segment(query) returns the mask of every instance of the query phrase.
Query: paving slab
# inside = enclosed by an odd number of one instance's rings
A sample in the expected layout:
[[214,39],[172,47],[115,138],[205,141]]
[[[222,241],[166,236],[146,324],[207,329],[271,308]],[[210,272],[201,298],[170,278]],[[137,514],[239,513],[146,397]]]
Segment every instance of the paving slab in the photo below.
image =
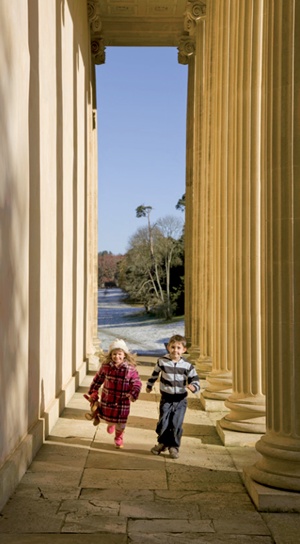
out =
[[185,532],[175,534],[171,533],[142,534],[140,533],[129,533],[130,540],[130,544],[161,544],[162,542],[165,544],[189,544],[193,543],[198,544],[274,544],[274,540],[272,538],[264,536],[242,535],[244,534],[237,535],[201,533]]
[[205,491],[215,489],[221,490],[221,487],[228,484],[240,484],[241,480],[240,475],[235,472],[223,470],[223,471],[212,469],[208,469],[201,467],[197,467],[185,466],[183,471],[181,464],[175,464],[175,461],[170,459],[167,465],[166,469],[168,476],[168,483],[169,489],[179,489],[200,490]]
[[97,500],[126,501],[126,500],[139,502],[147,500],[151,501],[155,500],[155,490],[133,490],[111,489],[103,489],[87,488],[83,488],[81,492],[80,499]]
[[26,497],[15,497],[8,501],[1,514],[0,519],[0,533],[30,533],[34,532],[45,533],[60,533],[63,526],[64,517],[64,513],[58,514],[60,501],[42,500],[37,500]]
[[52,467],[44,471],[32,471],[29,469],[22,478],[21,483],[26,485],[34,485],[40,488],[43,488],[43,486],[52,486],[55,488],[60,488],[61,486],[70,487],[70,486],[77,487],[79,486],[82,475],[82,470],[79,469],[75,470],[53,470]]
[[150,452],[146,454],[137,456],[135,452],[129,453],[125,449],[122,452],[116,451],[101,453],[101,455],[96,451],[92,451],[87,458],[85,468],[96,468],[101,469],[105,466],[105,469],[119,469],[138,470],[148,471],[149,470],[157,470],[159,460],[154,457]]
[[78,499],[82,490],[80,486],[75,487],[74,482],[70,482],[68,487],[63,483],[59,482],[58,481],[56,485],[46,484],[43,482],[39,482],[39,485],[32,483],[25,483],[24,478],[17,488],[13,496],[16,497],[29,497],[37,500],[41,499],[54,500]]
[[62,529],[62,533],[89,533],[93,534],[104,533],[110,534],[119,533],[126,534],[127,530],[127,519],[119,516],[85,515],[81,516],[77,513],[72,513],[67,515],[64,525]]
[[90,516],[118,516],[120,513],[120,504],[118,501],[114,501],[95,499],[91,500],[87,499],[83,499],[79,501],[77,500],[66,500],[62,501],[58,510],[59,513],[63,513],[67,515],[75,515],[79,517]]
[[162,503],[148,501],[136,503],[136,501],[127,501],[121,503],[120,510],[120,514],[129,518],[155,519],[179,519],[183,520],[192,519],[199,519],[200,517],[198,505],[195,502],[191,503],[186,502],[182,503],[178,502],[174,504],[170,503],[165,503],[162,509]]
[[75,445],[57,444],[46,441],[40,449],[36,457],[30,467],[31,472],[42,470],[44,471],[46,466],[48,469],[55,470],[81,468],[85,466],[86,460],[89,454],[89,448],[80,448]]
[[[91,544],[91,534],[46,534],[42,533],[30,534],[21,534],[10,534],[0,535],[0,544]],[[128,544],[127,535],[123,534],[103,533],[101,534],[97,533],[97,544]]]
[[128,528],[129,534],[140,533],[140,535],[163,533],[198,533],[196,534],[215,533],[214,529],[210,520],[194,520],[183,518],[177,519],[166,519],[168,520],[157,519],[129,520]]
[[282,513],[278,514],[274,513],[262,513],[261,515],[263,520],[266,522],[269,529],[274,538],[275,544],[296,544],[300,543],[300,517],[298,513]]
[[234,534],[253,535],[260,536],[264,535],[271,536],[270,530],[268,528],[259,513],[245,511],[241,513],[233,512],[223,512],[221,516],[217,512],[211,515],[213,526],[217,533],[228,534]]
[[100,469],[86,468],[83,475],[81,483],[81,487],[94,487],[103,489],[106,488],[137,489],[156,489],[167,488],[167,478],[164,470],[135,470],[133,475],[130,470],[114,469]]

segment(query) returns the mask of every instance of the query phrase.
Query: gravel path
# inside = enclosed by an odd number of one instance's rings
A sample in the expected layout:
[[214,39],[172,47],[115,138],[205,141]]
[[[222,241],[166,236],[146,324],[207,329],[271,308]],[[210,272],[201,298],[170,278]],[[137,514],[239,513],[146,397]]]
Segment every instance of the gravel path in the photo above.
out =
[[101,348],[107,352],[110,343],[116,338],[121,338],[125,340],[130,350],[138,354],[159,355],[165,352],[164,342],[165,344],[173,334],[184,334],[184,320],[176,318],[170,323],[160,319],[147,316],[144,312],[143,307],[132,307],[124,302],[126,296],[122,290],[117,288],[108,290],[100,289],[98,292],[98,336],[101,342]]

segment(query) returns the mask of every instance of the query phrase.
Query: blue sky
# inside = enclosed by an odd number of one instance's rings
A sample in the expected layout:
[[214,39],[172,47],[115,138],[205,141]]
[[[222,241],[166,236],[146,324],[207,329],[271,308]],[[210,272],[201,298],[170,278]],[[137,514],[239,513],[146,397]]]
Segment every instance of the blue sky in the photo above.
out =
[[177,48],[166,48],[106,47],[106,63],[96,67],[98,126],[98,251],[108,250],[115,254],[126,253],[130,236],[147,224],[146,218],[136,218],[135,210],[138,205],[152,206],[151,219],[153,223],[159,218],[172,215],[183,220],[184,216],[183,212],[176,210],[175,206],[185,190],[186,103],[187,99],[187,66],[177,64]]

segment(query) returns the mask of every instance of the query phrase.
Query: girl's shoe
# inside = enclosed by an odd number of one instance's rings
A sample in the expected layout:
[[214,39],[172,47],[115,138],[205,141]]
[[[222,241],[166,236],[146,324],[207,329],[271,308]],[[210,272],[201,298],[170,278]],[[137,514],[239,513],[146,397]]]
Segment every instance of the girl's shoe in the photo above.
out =
[[123,448],[123,432],[118,432],[117,430],[116,435],[114,440],[116,448]]
[[115,425],[107,425],[107,431],[109,434],[113,434],[115,430]]

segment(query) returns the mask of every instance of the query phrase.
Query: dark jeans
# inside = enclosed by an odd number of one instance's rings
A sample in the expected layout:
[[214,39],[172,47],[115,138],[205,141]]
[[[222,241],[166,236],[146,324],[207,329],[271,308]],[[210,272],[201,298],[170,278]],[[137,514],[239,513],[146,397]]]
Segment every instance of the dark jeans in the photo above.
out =
[[179,448],[183,431],[182,426],[187,406],[187,399],[186,397],[176,402],[167,400],[162,397],[160,403],[159,412],[159,420],[157,424],[156,431],[158,435],[158,442],[165,445],[167,448],[174,447]]

